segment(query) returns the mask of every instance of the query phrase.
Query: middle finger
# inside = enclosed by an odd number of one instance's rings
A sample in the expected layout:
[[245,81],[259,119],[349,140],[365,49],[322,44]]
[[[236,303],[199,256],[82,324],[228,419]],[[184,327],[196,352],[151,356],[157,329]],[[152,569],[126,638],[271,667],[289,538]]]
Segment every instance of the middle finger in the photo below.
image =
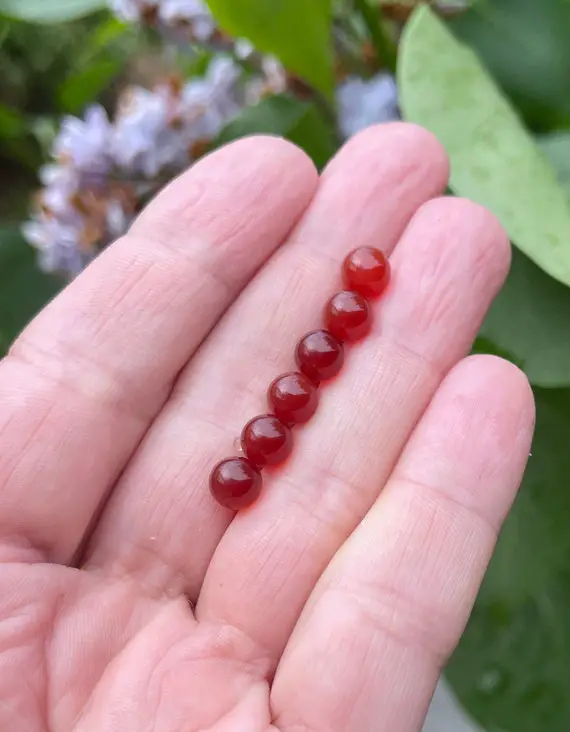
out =
[[265,392],[272,379],[292,367],[292,352],[297,338],[312,327],[338,275],[340,262],[351,247],[372,244],[390,252],[417,207],[443,190],[448,170],[443,150],[430,134],[412,125],[394,124],[368,130],[349,142],[324,173],[316,197],[292,238],[249,285],[181,377],[173,395],[120,482],[99,525],[88,563],[116,574],[133,575],[153,593],[177,594],[184,591],[195,601],[213,553],[234,514],[216,506],[207,488],[209,470],[218,460],[234,453],[233,442],[249,418],[266,409]]

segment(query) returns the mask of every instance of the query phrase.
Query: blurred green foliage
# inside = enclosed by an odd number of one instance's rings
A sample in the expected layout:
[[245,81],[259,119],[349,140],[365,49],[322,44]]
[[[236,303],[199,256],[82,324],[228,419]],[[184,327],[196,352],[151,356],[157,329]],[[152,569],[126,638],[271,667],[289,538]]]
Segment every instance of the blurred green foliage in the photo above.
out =
[[332,17],[332,0],[295,0],[263,2],[259,0],[209,0],[209,6],[223,29],[234,36],[247,38],[262,52],[272,53],[279,57],[287,68],[303,77],[327,97],[332,97],[334,87],[333,78],[333,53],[330,29]]
[[516,732],[567,732],[570,721],[570,696],[568,689],[570,662],[570,531],[570,500],[568,488],[570,469],[570,389],[536,389],[537,413],[536,435],[523,488],[502,533],[498,550],[492,562],[468,629],[450,665],[449,676],[461,699],[490,732],[505,730]]
[[36,265],[34,252],[30,247],[25,245],[17,228],[13,226],[2,226],[0,232],[0,350],[4,351],[27,323],[45,303],[59,291],[63,283],[55,277],[43,274]]
[[570,15],[570,2],[562,0],[481,0],[476,2],[468,13],[459,16],[451,23],[451,27],[458,37],[476,50],[495,79],[511,99],[531,130],[538,132],[570,124],[570,45],[569,41]]
[[14,161],[19,167],[35,171],[42,161],[55,133],[60,115],[67,113],[79,113],[90,102],[97,98],[110,99],[113,93],[113,84],[124,71],[130,54],[137,50],[138,37],[132,28],[126,27],[113,18],[101,14],[61,25],[37,25],[0,17],[0,141],[0,161]]
[[[473,197],[491,208],[504,223],[515,245],[511,274],[481,329],[475,351],[500,354],[524,368],[535,389],[538,411],[536,438],[522,490],[503,532],[467,632],[448,669],[449,678],[471,713],[491,732],[566,732],[570,727],[570,623],[570,414],[570,28],[570,0],[477,0],[469,11],[440,22],[426,7],[414,12],[400,44],[398,75],[404,116],[432,128],[445,144],[452,159],[452,188],[456,193]],[[128,79],[133,61],[151,51],[156,40],[111,18],[99,0],[0,0],[0,237],[0,349],[5,349],[24,324],[63,284],[38,271],[33,253],[17,234],[37,168],[51,142],[61,114],[78,113],[94,98],[106,103],[113,99],[116,87]],[[319,0],[209,0],[220,26],[257,44],[261,50],[276,54],[292,71],[321,92],[310,98],[275,96],[245,110],[221,135],[216,145],[255,131],[285,135],[304,148],[321,168],[334,153],[339,144],[326,116],[330,113],[334,68],[331,15],[336,8],[361,7],[354,28],[370,40],[380,58],[383,44],[397,36],[388,0],[382,0],[384,22],[379,11],[379,1]],[[379,33],[369,26],[373,17],[386,24]],[[197,56],[194,69],[205,60]]]
[[261,134],[275,134],[285,137],[305,150],[313,160],[318,168],[322,168],[337,150],[338,142],[330,128],[325,122],[314,102],[303,101],[288,95],[280,95],[267,98],[254,106],[245,108],[241,114],[227,126],[215,142],[216,147],[248,134],[253,130]]

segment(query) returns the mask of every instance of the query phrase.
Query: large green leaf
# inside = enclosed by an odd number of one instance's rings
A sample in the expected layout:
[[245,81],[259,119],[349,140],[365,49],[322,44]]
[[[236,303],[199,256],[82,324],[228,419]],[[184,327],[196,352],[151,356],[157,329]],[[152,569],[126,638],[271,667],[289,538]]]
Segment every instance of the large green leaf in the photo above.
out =
[[499,217],[515,244],[541,268],[566,285],[570,285],[570,202],[555,173],[520,122],[515,112],[473,52],[457,40],[442,21],[425,5],[415,11],[406,28],[400,48],[399,79],[402,109],[406,118],[421,124],[434,132],[446,148],[451,160],[451,186],[453,190],[485,205]]
[[62,285],[60,281],[41,272],[38,268],[34,251],[26,244],[16,228],[5,228],[0,228],[0,354],[4,352],[13,340],[33,316],[55,295]]
[[218,146],[247,135],[256,134],[266,134],[282,136],[301,147],[313,160],[318,168],[322,168],[335,153],[337,146],[333,133],[314,104],[296,99],[287,95],[278,95],[266,98],[254,106],[245,108],[241,114],[225,127],[215,144]]
[[504,287],[493,304],[481,329],[482,335],[512,354],[513,358],[525,371],[533,384],[546,387],[570,386],[570,289],[549,277],[520,252],[514,250],[511,270]]
[[[511,270],[504,287],[492,306],[480,333],[491,345],[490,349],[479,338],[480,350],[488,352],[493,350],[492,344],[500,344],[507,353],[506,357],[517,362],[526,372],[533,384],[545,387],[570,386],[570,290],[545,274],[526,257],[515,249]],[[561,132],[539,138],[539,145],[557,172],[560,181],[570,195],[570,132]]]
[[539,129],[546,129],[558,122],[570,118],[570,3],[566,0],[479,0],[467,13],[461,14],[452,22],[453,31],[463,40],[476,49],[495,78],[523,113],[527,122]]
[[570,132],[566,131],[562,131],[540,136],[537,141],[539,147],[547,157],[557,173],[560,181],[570,197]]
[[230,34],[247,38],[262,52],[275,54],[289,70],[304,78],[328,97],[333,97],[333,58],[331,36],[332,0],[237,0],[208,0],[208,4],[221,27]]
[[102,92],[108,88],[112,81],[122,69],[123,65],[120,59],[109,56],[97,59],[81,70],[75,70],[67,77],[58,90],[61,107],[67,112],[78,114],[89,103],[94,101]]
[[85,41],[57,92],[62,110],[75,114],[80,112],[87,104],[96,100],[99,95],[110,87],[113,81],[124,68],[130,54],[136,53],[138,49],[133,46],[134,37],[131,32],[132,26],[122,23],[113,16],[98,25]]
[[570,727],[570,696],[568,689],[570,670],[570,531],[570,390],[536,389],[537,429],[528,468],[519,497],[505,526],[470,623],[448,670],[448,676],[466,707],[490,732],[567,732]]
[[0,0],[0,13],[9,17],[37,23],[58,23],[73,20],[84,16],[101,9],[107,6],[107,0]]

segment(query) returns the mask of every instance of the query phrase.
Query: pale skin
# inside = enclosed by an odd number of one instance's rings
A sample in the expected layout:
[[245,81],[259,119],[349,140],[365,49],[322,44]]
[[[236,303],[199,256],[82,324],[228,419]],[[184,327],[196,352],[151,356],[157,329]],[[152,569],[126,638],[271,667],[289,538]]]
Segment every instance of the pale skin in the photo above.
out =
[[[468,201],[441,197],[449,172],[444,152],[430,134],[414,126],[396,124],[367,130],[349,142],[319,179],[307,156],[289,143],[271,138],[249,138],[214,153],[178,179],[147,208],[126,236],[108,249],[33,321],[0,365],[0,729],[23,732],[419,732],[439,674],[462,633],[502,523],[516,494],[529,452],[534,419],[533,395],[522,372],[494,356],[465,357],[488,307],[508,273],[508,238],[490,212]],[[250,509],[237,515],[218,506],[208,492],[208,473],[217,461],[235,452],[234,441],[247,419],[266,410],[265,390],[274,377],[292,368],[295,340],[318,324],[322,305],[339,284],[339,267],[345,255],[357,245],[376,245],[391,255],[394,278],[383,300],[376,305],[373,334],[351,349],[341,375],[322,389],[319,411],[310,423],[297,431],[293,458],[265,476],[263,497]]]

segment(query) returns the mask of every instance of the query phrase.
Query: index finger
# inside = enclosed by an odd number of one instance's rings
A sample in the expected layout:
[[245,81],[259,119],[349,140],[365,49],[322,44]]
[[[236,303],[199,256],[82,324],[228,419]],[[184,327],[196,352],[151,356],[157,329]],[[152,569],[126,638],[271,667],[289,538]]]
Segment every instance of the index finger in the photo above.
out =
[[175,377],[230,303],[287,234],[310,201],[317,182],[317,173],[306,155],[287,142],[272,138],[249,138],[210,155],[175,182],[144,213],[128,235],[111,246],[29,326],[0,365],[0,497],[0,560],[41,559],[69,562],[95,512],[169,394]]

